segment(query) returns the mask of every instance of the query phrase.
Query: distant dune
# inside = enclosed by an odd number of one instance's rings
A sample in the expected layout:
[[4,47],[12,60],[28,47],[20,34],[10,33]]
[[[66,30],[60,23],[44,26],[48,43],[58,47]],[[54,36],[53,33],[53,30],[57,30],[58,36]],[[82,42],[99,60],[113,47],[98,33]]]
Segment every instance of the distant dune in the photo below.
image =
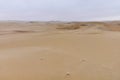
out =
[[0,80],[120,80],[120,21],[102,22],[48,22],[37,22],[33,21],[27,22],[21,22],[10,21],[8,22],[0,22]]

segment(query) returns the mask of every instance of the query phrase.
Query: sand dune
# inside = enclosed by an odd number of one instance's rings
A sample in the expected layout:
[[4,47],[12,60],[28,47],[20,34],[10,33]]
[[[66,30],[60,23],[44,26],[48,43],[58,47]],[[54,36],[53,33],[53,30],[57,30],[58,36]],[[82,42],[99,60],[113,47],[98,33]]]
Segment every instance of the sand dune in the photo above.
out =
[[67,23],[61,22],[11,22],[0,22],[0,80],[120,80],[120,58],[120,27],[119,22],[71,22]]

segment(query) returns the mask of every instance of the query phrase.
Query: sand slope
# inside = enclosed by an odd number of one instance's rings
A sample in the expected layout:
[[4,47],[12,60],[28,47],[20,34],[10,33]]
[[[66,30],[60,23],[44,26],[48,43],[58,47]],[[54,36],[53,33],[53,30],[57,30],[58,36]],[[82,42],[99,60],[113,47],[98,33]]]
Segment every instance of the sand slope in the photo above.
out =
[[[73,23],[66,24],[62,23],[54,23],[56,24],[50,23],[26,23],[22,22],[17,23],[17,22],[12,23],[6,22],[8,23],[0,23],[0,55],[0,80],[120,80],[120,48],[120,32],[115,30],[119,30],[117,29],[111,29],[114,27],[109,27],[107,22],[107,26],[102,24],[106,24],[104,23],[92,23],[92,25],[88,25],[88,23],[84,23],[85,25],[79,26],[82,24],[75,23],[76,26],[78,26],[81,28],[74,28],[73,29],[74,25]],[[71,26],[72,24],[72,28],[70,28]]]

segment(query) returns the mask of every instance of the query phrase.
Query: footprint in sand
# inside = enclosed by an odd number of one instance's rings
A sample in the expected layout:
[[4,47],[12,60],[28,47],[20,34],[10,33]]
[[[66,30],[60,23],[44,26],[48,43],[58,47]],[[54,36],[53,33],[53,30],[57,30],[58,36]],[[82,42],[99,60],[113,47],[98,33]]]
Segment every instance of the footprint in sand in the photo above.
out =
[[41,57],[40,60],[41,61],[43,61],[45,59]]
[[86,59],[79,60],[81,61],[79,62],[83,63],[87,61]]
[[67,72],[65,76],[65,80],[71,80],[71,76],[70,72]]

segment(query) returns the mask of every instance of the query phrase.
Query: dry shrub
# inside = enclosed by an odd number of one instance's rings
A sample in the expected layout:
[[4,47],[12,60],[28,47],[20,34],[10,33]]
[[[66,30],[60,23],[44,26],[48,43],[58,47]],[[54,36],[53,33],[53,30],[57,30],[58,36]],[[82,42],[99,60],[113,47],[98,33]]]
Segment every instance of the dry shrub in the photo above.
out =
[[108,23],[110,24],[106,24],[104,27],[106,28],[106,31],[120,31],[120,26],[112,23]]
[[89,26],[86,24],[80,24],[80,26]]
[[109,26],[107,27],[106,27],[108,31],[120,31],[120,26]]
[[69,30],[75,30],[80,28],[81,27],[77,24],[62,24],[58,25],[58,27],[56,29]]

